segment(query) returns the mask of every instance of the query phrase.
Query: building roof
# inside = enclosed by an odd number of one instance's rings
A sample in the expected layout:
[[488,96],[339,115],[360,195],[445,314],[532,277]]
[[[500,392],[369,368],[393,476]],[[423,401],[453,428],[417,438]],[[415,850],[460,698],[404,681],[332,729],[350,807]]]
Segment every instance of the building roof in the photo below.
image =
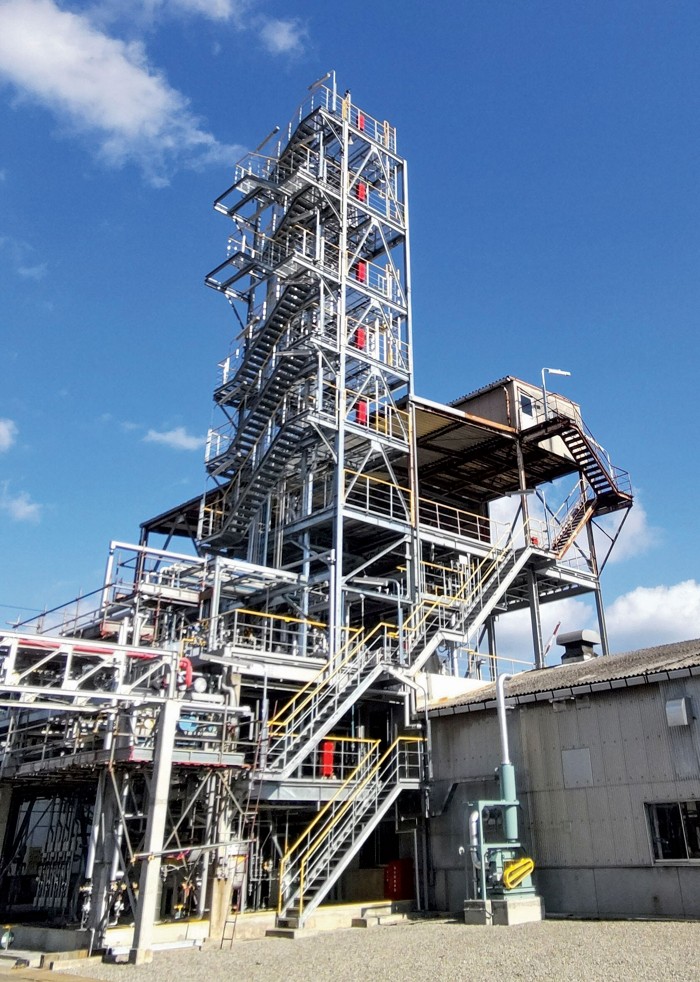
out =
[[[520,673],[505,684],[506,703],[510,705],[523,705],[538,702],[552,702],[594,693],[633,687],[642,684],[651,684],[676,678],[700,675],[700,639],[647,648],[635,651]],[[457,697],[433,703],[429,709],[429,714],[434,717],[493,709],[496,705],[496,684],[492,682]]]

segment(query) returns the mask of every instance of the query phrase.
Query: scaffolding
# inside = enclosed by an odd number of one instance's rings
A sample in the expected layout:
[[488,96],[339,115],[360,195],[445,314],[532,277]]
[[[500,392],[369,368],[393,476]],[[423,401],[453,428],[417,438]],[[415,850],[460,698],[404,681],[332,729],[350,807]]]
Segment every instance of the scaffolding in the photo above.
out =
[[[222,937],[234,911],[274,908],[281,923],[303,924],[323,900],[343,898],[367,865],[412,859],[418,904],[428,906],[425,792],[430,779],[425,713],[430,699],[545,662],[539,611],[542,602],[592,593],[607,654],[599,575],[633,501],[629,481],[590,434],[575,403],[510,376],[445,405],[417,397],[413,385],[407,173],[392,125],[358,108],[331,75],[315,86],[273,148],[267,142],[236,165],[234,182],[214,203],[229,224],[227,258],[205,277],[207,285],[226,297],[237,327],[231,353],[221,362],[214,397],[222,422],[208,433],[206,453],[207,493],[144,522],[139,544],[112,543],[103,584],[93,593],[0,636],[0,719],[3,844],[0,911],[5,919],[31,916],[55,923],[80,923],[102,947],[110,925],[133,920],[135,958],[151,947],[154,921],[207,915],[212,936]],[[498,619],[519,608],[530,610],[534,650],[515,663],[497,655]],[[611,515],[607,552],[599,557],[599,518]]]

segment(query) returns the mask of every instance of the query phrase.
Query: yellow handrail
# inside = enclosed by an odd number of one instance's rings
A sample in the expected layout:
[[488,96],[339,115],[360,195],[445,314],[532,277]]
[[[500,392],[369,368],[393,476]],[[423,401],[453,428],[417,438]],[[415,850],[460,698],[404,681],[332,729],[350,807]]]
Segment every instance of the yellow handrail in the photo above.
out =
[[[404,629],[408,632],[416,635],[431,613],[438,607],[450,606],[457,601],[461,602],[474,597],[482,586],[484,581],[484,567],[488,566],[486,573],[487,577],[497,568],[499,559],[503,558],[506,545],[500,545],[504,540],[508,541],[510,537],[510,530],[507,531],[499,542],[495,544],[483,559],[479,562],[475,568],[473,577],[467,580],[462,588],[449,598],[444,598],[420,604],[405,622]],[[479,573],[478,583],[466,597],[465,592],[469,586],[471,580],[475,578]],[[419,617],[415,624],[410,623]],[[419,616],[425,607],[423,614]]]
[[[299,862],[299,915],[303,910],[304,883],[306,876],[306,865],[309,855],[323,840],[327,840],[360,793],[377,774],[385,762],[396,750],[400,744],[424,745],[424,738],[413,736],[398,736],[381,757],[376,760],[369,770],[354,787],[352,793],[347,797],[338,811],[331,815],[328,823],[308,844],[302,853]],[[309,832],[316,826],[324,815],[329,812],[348,786],[353,783],[356,775],[379,744],[379,740],[371,741],[374,745],[334,796],[318,814],[303,833],[287,851],[280,861],[278,909],[279,914],[283,906],[283,875],[291,855],[308,836]]]
[[[310,703],[318,691],[325,687],[346,668],[360,650],[367,647],[371,640],[384,631],[388,637],[396,638],[398,633],[395,626],[381,621],[367,633],[359,638],[351,638],[340,648],[338,654],[347,653],[328,676],[323,669],[295,694],[278,712],[269,722],[270,734],[281,735]],[[441,607],[448,607],[455,603],[472,599],[483,586],[484,578],[494,572],[505,553],[505,545],[501,544],[510,540],[510,529],[492,548],[476,567],[473,575],[455,595],[432,601],[424,601],[419,604],[404,624],[404,631],[415,638],[433,611]],[[467,595],[466,591],[471,581],[478,576],[478,582]]]
[[[390,636],[396,632],[395,625],[381,622],[359,639],[351,638],[339,649],[338,656],[355,642],[354,646],[337,665],[330,675],[325,675],[326,669],[323,669],[300,689],[275,715],[269,722],[269,728],[271,732],[279,728],[287,729],[291,722],[308,703],[313,699],[314,693],[308,691],[313,687],[321,689],[321,685],[325,685],[341,672],[353,658],[358,650],[366,646],[369,641],[383,629],[390,629]],[[283,719],[285,713],[296,703],[301,695],[308,692],[306,696],[298,706],[289,713],[287,719]]]
[[291,855],[301,844],[310,831],[317,825],[333,805],[343,794],[346,789],[356,778],[358,772],[364,765],[374,751],[378,748],[380,741],[376,739],[358,738],[356,742],[366,744],[368,748],[365,756],[361,759],[348,777],[342,783],[335,793],[318,813],[304,831],[287,849],[280,861],[278,897],[278,914],[281,910],[283,886],[283,873]]

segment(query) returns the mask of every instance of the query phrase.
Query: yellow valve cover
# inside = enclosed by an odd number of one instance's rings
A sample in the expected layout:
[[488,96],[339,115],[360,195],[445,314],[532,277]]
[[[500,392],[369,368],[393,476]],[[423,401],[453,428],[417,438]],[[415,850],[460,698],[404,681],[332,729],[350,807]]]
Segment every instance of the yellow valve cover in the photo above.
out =
[[531,858],[523,857],[518,859],[509,861],[504,865],[503,878],[503,884],[506,889],[510,890],[516,887],[529,875],[533,872],[535,864]]

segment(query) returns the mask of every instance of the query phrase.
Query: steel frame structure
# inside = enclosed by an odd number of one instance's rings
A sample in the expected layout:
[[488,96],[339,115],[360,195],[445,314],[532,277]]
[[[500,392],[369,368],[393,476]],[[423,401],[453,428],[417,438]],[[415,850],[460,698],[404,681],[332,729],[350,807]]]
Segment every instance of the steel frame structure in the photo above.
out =
[[[525,606],[531,613],[534,654],[508,670],[543,664],[540,603],[592,591],[605,634],[594,525],[602,515],[625,517],[632,502],[629,483],[586,429],[575,404],[510,377],[447,406],[418,398],[413,389],[407,172],[391,125],[359,109],[331,76],[313,88],[273,150],[248,154],[236,167],[234,183],[214,203],[231,224],[227,258],[206,277],[206,284],[226,296],[240,329],[213,392],[224,422],[209,433],[206,451],[208,493],[143,523],[140,544],[112,543],[103,586],[86,598],[20,626],[0,639],[1,825],[6,828],[0,877],[18,883],[37,867],[37,849],[49,851],[36,892],[26,894],[23,910],[66,923],[79,917],[98,945],[106,945],[109,925],[127,916],[135,921],[134,958],[150,949],[156,919],[208,913],[212,934],[221,936],[233,909],[270,907],[299,923],[342,885],[347,870],[382,828],[395,853],[399,847],[397,802],[430,781],[422,718],[435,684],[475,683],[502,670],[496,647],[498,617]],[[575,492],[555,509],[541,495],[542,485],[568,475],[576,476]],[[49,838],[31,820],[44,806],[61,815],[61,833]],[[494,521],[491,507],[511,495],[517,505],[508,523]],[[426,811],[415,802],[401,810],[426,837]],[[413,834],[414,861],[425,869],[427,852]],[[175,535],[190,544],[175,553],[170,546]],[[6,901],[5,918],[23,912]],[[429,900],[419,881],[419,902]]]

